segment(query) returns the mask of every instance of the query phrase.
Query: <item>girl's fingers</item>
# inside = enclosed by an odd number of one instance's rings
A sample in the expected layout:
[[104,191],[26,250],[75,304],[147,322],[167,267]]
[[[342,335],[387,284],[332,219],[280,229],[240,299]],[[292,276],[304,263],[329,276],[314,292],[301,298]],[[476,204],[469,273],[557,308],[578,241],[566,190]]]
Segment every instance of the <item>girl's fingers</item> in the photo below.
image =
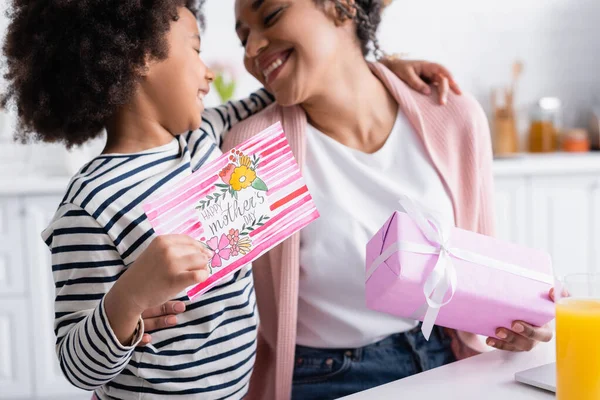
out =
[[178,301],[169,301],[162,304],[162,305],[145,310],[142,314],[142,318],[147,319],[145,318],[150,318],[169,315],[172,314],[177,314],[181,313],[185,311],[185,303]]

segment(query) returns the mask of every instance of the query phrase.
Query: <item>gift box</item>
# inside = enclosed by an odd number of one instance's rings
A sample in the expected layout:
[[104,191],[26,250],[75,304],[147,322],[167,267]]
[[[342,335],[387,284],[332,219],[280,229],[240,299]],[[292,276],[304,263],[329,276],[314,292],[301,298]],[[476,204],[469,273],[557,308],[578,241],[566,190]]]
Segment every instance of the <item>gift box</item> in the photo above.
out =
[[276,123],[225,154],[203,165],[199,170],[170,187],[151,197],[143,204],[143,208],[153,228],[158,235],[179,234],[187,235],[197,240],[214,253],[208,264],[210,275],[207,280],[186,290],[188,297],[192,299],[206,292],[319,217],[318,213],[280,123]]
[[521,320],[539,327],[554,319],[554,304],[548,294],[554,283],[550,256],[545,252],[506,242],[498,239],[449,226],[443,226],[430,212],[422,209],[408,198],[400,200],[403,211],[396,211],[367,244],[366,261],[366,304],[371,309],[398,316],[423,321],[422,330],[427,339],[434,324],[440,326],[492,337],[499,327],[511,327],[513,321]]

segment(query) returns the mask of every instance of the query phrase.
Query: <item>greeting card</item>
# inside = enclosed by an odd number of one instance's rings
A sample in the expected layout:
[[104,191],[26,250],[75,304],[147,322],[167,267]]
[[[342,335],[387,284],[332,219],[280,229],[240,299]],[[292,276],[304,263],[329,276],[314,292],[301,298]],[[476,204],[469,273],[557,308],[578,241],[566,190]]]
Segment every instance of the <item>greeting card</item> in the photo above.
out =
[[202,168],[172,187],[150,199],[142,207],[157,234],[185,234],[199,241],[215,253],[208,265],[212,275],[205,281],[187,290],[190,299],[204,293],[244,266],[248,264],[316,219],[319,215],[286,138],[281,124],[277,123],[225,154],[206,164]]

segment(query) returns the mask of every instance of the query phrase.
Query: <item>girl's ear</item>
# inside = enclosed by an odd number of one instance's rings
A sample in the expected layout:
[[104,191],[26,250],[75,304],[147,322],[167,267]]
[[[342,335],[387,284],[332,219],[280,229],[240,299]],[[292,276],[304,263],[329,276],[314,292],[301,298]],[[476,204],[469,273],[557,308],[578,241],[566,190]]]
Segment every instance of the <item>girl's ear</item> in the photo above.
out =
[[138,70],[138,75],[143,78],[147,77],[150,73],[150,69],[154,61],[149,54],[145,56],[144,65],[140,68]]

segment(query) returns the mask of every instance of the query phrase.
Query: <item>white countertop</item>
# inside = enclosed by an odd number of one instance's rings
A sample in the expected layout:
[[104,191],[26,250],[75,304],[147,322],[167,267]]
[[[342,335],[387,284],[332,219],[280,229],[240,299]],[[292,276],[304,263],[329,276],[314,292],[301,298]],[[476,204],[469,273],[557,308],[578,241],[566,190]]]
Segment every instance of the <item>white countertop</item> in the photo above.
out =
[[[593,174],[600,174],[600,151],[580,154],[574,153],[530,154],[523,153],[510,157],[495,159],[493,168],[495,177],[503,177],[533,175]],[[0,176],[0,195],[11,195],[62,194],[66,188],[70,178],[58,176],[48,177],[41,176],[17,177],[10,177],[5,174]]]
[[346,400],[393,400],[407,398],[422,400],[549,400],[556,398],[553,393],[516,382],[514,378],[515,373],[524,370],[555,361],[555,343],[551,342],[546,344],[540,344],[530,353],[512,353],[496,350],[419,374],[369,390],[342,398]]
[[575,174],[588,174],[600,173],[600,152],[590,152],[586,153],[560,153],[536,154],[520,153],[509,157],[495,158],[493,167],[495,176],[534,175],[552,175]]

